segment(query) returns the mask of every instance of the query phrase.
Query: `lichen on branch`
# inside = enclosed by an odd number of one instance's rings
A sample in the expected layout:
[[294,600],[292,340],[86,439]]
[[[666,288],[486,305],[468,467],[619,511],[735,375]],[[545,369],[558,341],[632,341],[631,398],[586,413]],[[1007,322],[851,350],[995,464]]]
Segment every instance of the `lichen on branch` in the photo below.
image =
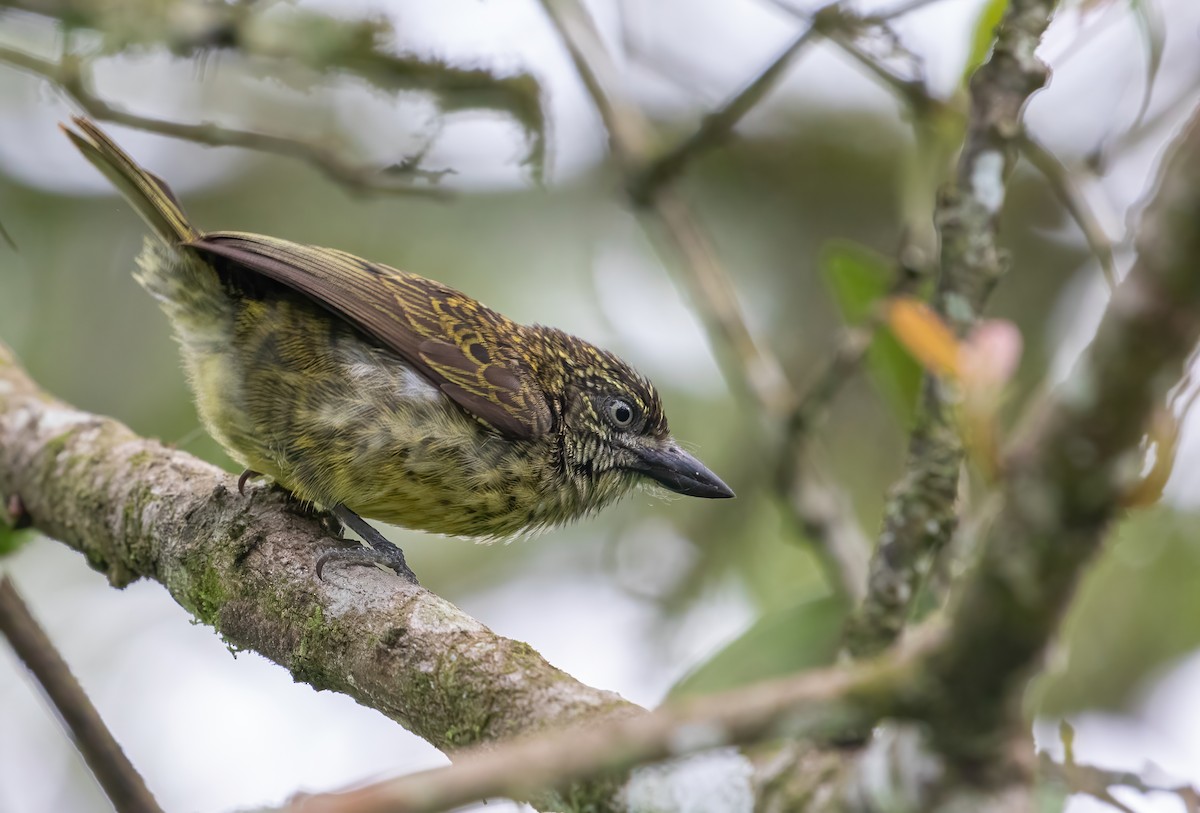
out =
[[117,587],[143,577],[163,583],[175,600],[219,633],[232,648],[254,650],[289,670],[293,677],[316,688],[339,691],[383,713],[447,753],[548,728],[641,712],[616,694],[587,687],[547,663],[529,645],[499,636],[442,598],[374,568],[327,568],[325,582],[315,578],[315,558],[331,543],[319,518],[295,513],[281,492],[265,486],[239,494],[233,477],[182,452],[140,437],[118,422],[74,409],[41,391],[0,344],[0,496],[18,495],[35,528],[79,551]]
[[[1020,149],[1023,110],[1031,95],[1044,85],[1049,71],[1034,53],[1057,7],[1057,0],[1011,0],[1000,26],[991,56],[976,72],[970,82],[971,105],[965,141],[953,183],[942,193],[934,217],[941,241],[941,270],[932,305],[960,336],[967,335],[977,322],[994,287],[1006,270],[1007,261],[998,244],[999,219],[1006,193],[1006,185]],[[956,502],[964,449],[954,415],[956,397],[951,385],[927,373],[902,475],[886,503],[882,529],[870,567],[867,597],[847,627],[847,647],[854,655],[868,655],[882,650],[901,633],[930,558],[945,547],[957,528]]]

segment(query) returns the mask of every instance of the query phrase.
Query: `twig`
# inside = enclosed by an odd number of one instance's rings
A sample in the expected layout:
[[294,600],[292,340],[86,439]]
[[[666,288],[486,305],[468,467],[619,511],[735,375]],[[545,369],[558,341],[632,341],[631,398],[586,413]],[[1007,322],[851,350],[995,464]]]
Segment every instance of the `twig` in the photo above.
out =
[[[1056,0],[1012,0],[1000,26],[992,56],[973,76],[966,138],[953,185],[938,204],[934,219],[941,236],[941,271],[933,305],[960,336],[973,327],[1007,264],[997,244],[999,217],[1006,193],[1005,185],[1016,158],[1023,108],[1029,97],[1044,84],[1048,69],[1033,53],[1056,7]],[[904,471],[885,507],[884,524],[872,562],[867,599],[847,627],[848,650],[859,655],[877,652],[896,638],[906,621],[926,560],[944,547],[958,526],[955,505],[964,450],[954,418],[955,395],[948,384],[927,373],[917,422],[911,437]]]
[[574,0],[541,0],[544,9],[555,27],[603,121],[614,156],[629,171],[637,171],[646,163],[651,148],[649,126],[641,112],[617,90],[620,83],[617,69],[610,57],[587,11]]
[[9,577],[0,575],[0,630],[40,686],[70,732],[86,763],[118,813],[163,813],[147,788],[142,778],[130,762],[50,639],[34,618]]
[[527,161],[540,167],[544,145],[544,119],[538,82],[532,74],[495,75],[483,68],[454,66],[440,59],[393,52],[393,31],[383,16],[350,19],[288,4],[268,3],[216,3],[205,0],[174,0],[170,3],[108,2],[101,0],[0,0],[0,6],[21,9],[57,20],[68,30],[91,29],[98,35],[100,53],[111,54],[146,47],[159,47],[178,57],[194,57],[222,51],[235,52],[245,58],[274,62],[273,67],[302,68],[319,75],[338,73],[354,76],[387,93],[413,91],[427,94],[440,110],[489,109],[504,113],[520,124],[531,141]]
[[1018,144],[1022,154],[1045,178],[1053,191],[1082,232],[1092,252],[1100,263],[1103,275],[1111,292],[1118,283],[1113,244],[1074,179],[1072,173],[1061,160],[1039,141],[1027,132],[1022,132]]
[[[855,16],[851,18],[855,23],[865,25],[879,25],[893,20],[929,5],[943,0],[904,0],[892,8],[878,13],[860,16]],[[765,0],[772,6],[779,9],[792,16],[810,19],[820,12],[795,7],[783,0]]]
[[55,63],[0,44],[0,61],[47,79],[57,85],[74,100],[92,117],[172,137],[215,146],[235,146],[265,152],[291,156],[309,162],[331,179],[351,189],[363,192],[392,193],[446,199],[450,193],[435,186],[415,185],[408,180],[382,173],[377,168],[352,165],[342,160],[334,153],[314,144],[300,140],[225,127],[211,123],[187,124],[134,114],[117,107],[98,97],[90,89],[87,75],[82,63],[74,57]]
[[822,469],[815,464],[807,445],[808,435],[797,434],[789,437],[782,450],[779,480],[779,491],[791,509],[790,513],[806,538],[815,542],[814,547],[832,589],[855,605],[865,597],[870,541],[857,521],[849,495],[829,479]]
[[[873,71],[888,71],[855,46],[853,32],[858,26],[879,25],[937,0],[913,0],[883,14],[860,18],[844,11],[840,1],[827,4],[814,12],[802,11],[778,2],[774,4],[806,23],[807,28],[795,37],[789,45],[737,93],[716,110],[704,116],[700,126],[638,172],[629,184],[630,195],[635,202],[644,202],[652,190],[673,180],[702,153],[723,143],[743,117],[769,92],[800,53],[819,36],[829,37]],[[908,95],[909,102],[915,106],[918,100],[934,98],[919,89]],[[889,73],[888,81],[898,86],[905,81]]]
[[645,203],[653,189],[674,180],[697,155],[722,143],[746,114],[761,101],[795,59],[818,34],[815,26],[811,25],[800,34],[752,80],[721,107],[705,116],[698,128],[636,174],[629,184],[629,193],[636,203]]
[[1163,792],[1176,794],[1186,804],[1189,811],[1193,810],[1200,791],[1187,782],[1174,780],[1149,783],[1136,773],[1125,771],[1110,770],[1078,763],[1071,757],[1060,764],[1045,753],[1041,753],[1039,761],[1041,773],[1060,779],[1071,792],[1091,795],[1124,810],[1129,810],[1113,798],[1110,789],[1115,786],[1129,787],[1143,794]]
[[1113,155],[1118,153],[1129,152],[1141,145],[1150,137],[1161,134],[1162,128],[1167,125],[1175,124],[1181,113],[1195,105],[1200,87],[1194,82],[1185,85],[1167,101],[1162,103],[1156,112],[1142,119],[1139,124],[1107,139],[1092,150],[1086,157],[1085,162],[1089,170],[1097,174],[1106,174]]
[[[723,338],[722,345],[732,350],[735,358],[723,358],[723,370],[730,380],[740,382],[769,416],[784,415],[792,398],[790,386],[775,355],[752,333],[738,303],[736,292],[685,204],[669,190],[659,190],[645,204],[645,212],[656,221],[674,254],[680,258],[684,276],[710,334]],[[606,127],[614,156],[632,178],[649,160],[651,145],[650,129],[643,113],[616,91],[619,76],[587,12],[574,0],[542,0],[542,5],[558,31]]]
[[[494,110],[509,116],[523,129],[528,147],[524,162],[540,180],[544,167],[546,129],[540,87],[532,73],[496,75],[481,67],[459,67],[440,59],[392,52],[392,29],[380,15],[361,19],[345,19],[308,9],[270,3],[214,3],[207,0],[175,0],[170,3],[113,3],[96,0],[0,0],[0,8],[16,8],[57,20],[66,33],[88,28],[95,32],[96,53],[109,55],[150,47],[163,48],[176,57],[204,57],[217,52],[232,52],[247,60],[270,63],[276,74],[288,68],[306,81],[333,74],[353,76],[386,93],[419,92],[426,95],[444,114],[465,110]],[[354,189],[396,193],[409,191],[404,181],[424,174],[436,178],[438,174],[415,171],[402,159],[395,174],[356,167],[311,144],[228,135],[226,141],[214,127],[189,127],[167,123],[168,133],[209,143],[241,143],[252,148],[279,151],[311,161],[325,173]],[[156,129],[156,121],[122,114],[128,124]]]
[[[810,438],[836,395],[860,367],[883,321],[883,309],[876,306],[863,324],[849,326],[844,329],[826,366],[800,397],[786,425],[784,451],[780,459],[778,478],[780,491],[791,503],[793,516],[798,520],[806,534],[824,542],[819,548],[823,555],[835,558],[834,566],[826,565],[827,571],[839,574],[843,581],[842,592],[857,605],[865,596],[870,543],[857,522],[847,520],[854,515],[849,498],[832,484],[812,462],[807,448]],[[901,262],[898,274],[888,295],[893,296],[909,291],[921,277],[920,271]],[[901,256],[909,252],[902,248]]]
[[351,792],[305,797],[288,810],[303,813],[433,813],[489,797],[525,798],[536,789],[561,787],[585,777],[623,772],[632,766],[709,749],[781,737],[813,737],[846,730],[846,725],[870,724],[900,707],[899,703],[920,681],[918,664],[940,641],[937,628],[929,627],[907,645],[875,661],[807,673],[720,694],[700,698],[627,719],[550,733],[463,755],[454,765],[386,781]]
[[[1090,249],[1099,262],[1106,281],[1111,289],[1115,287],[1117,275],[1113,244],[1068,169],[1061,160],[1039,141],[1023,129],[1016,145],[1022,154],[1038,172],[1044,176],[1051,189],[1080,229]],[[835,33],[831,39],[901,98],[917,116],[962,118],[961,112],[954,106],[931,94],[923,82],[908,80],[898,75],[858,48],[851,38]]]
[[[1116,267],[1112,243],[1091,207],[1071,176],[1070,170],[1047,148],[1027,132],[1023,131],[1017,141],[1018,149],[1046,179],[1051,189],[1080,229],[1090,249],[1097,259],[1110,289],[1116,285]],[[955,106],[933,95],[924,82],[903,78],[857,46],[852,25],[822,29],[824,34],[903,101],[918,119],[949,117],[956,121],[963,118],[961,111]],[[885,21],[925,4],[924,0],[915,0],[883,15],[862,18],[861,22]],[[790,7],[775,0],[770,1],[801,19],[811,19],[807,13]]]

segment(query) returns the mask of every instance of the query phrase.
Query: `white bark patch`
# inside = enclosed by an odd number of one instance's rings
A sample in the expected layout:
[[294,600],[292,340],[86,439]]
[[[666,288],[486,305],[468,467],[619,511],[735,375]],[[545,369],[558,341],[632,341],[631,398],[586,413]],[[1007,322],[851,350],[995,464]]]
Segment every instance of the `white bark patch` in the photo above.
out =
[[734,749],[724,749],[636,769],[624,789],[625,808],[630,813],[750,813],[755,805],[751,783],[753,768],[749,761]]
[[440,635],[461,632],[476,633],[485,631],[484,625],[463,613],[454,606],[433,597],[426,596],[416,602],[408,618],[409,627],[414,633]]
[[1003,178],[1004,158],[1001,153],[994,151],[986,151],[978,154],[971,176],[971,188],[974,197],[992,214],[998,213],[1005,199],[1005,188]]
[[71,409],[51,408],[41,411],[38,417],[38,423],[39,429],[59,433],[73,427],[97,422],[95,416]]

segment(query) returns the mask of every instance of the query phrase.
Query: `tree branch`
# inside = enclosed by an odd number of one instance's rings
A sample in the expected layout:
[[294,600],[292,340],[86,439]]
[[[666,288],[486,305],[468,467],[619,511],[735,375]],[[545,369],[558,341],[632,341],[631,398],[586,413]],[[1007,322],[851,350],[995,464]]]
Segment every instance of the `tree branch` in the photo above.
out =
[[[941,238],[941,271],[934,299],[935,310],[962,336],[971,331],[1008,262],[997,245],[999,221],[1009,175],[1016,160],[1023,108],[1031,95],[1044,84],[1049,71],[1034,53],[1057,5],[1056,0],[1013,0],[1006,11],[992,55],[971,79],[971,110],[955,182],[943,195],[934,216]],[[880,651],[901,632],[918,587],[923,565],[947,544],[957,527],[956,502],[964,449],[954,418],[956,396],[950,384],[926,374],[921,406],[911,438],[904,472],[885,508],[884,526],[871,562],[867,599],[848,626],[847,647],[859,655]]]
[[[282,493],[264,486],[239,496],[232,477],[186,454],[138,437],[118,422],[76,410],[40,391],[0,344],[0,505],[18,494],[35,528],[79,551],[117,587],[143,577],[161,582],[179,603],[219,633],[233,647],[255,650],[314,688],[339,691],[383,713],[447,753],[559,725],[635,714],[641,710],[613,693],[587,687],[547,663],[526,644],[502,638],[436,595],[373,568],[327,569],[325,582],[314,577],[315,559],[330,542],[317,518],[292,514]],[[557,810],[557,798],[541,800]]]
[[[539,83],[530,73],[497,76],[485,69],[458,67],[438,59],[391,52],[392,30],[383,19],[348,20],[297,7],[252,3],[214,3],[203,0],[174,0],[170,3],[84,0],[0,0],[0,7],[19,9],[56,20],[67,30],[89,29],[100,35],[100,56],[159,46],[180,57],[199,57],[217,51],[233,52],[246,59],[273,62],[276,75],[284,68],[303,69],[319,75],[338,74],[353,76],[387,93],[416,92],[427,94],[443,114],[472,109],[494,110],[512,118],[523,129],[530,148],[524,161],[540,174],[545,152],[545,123]],[[421,191],[403,171],[392,173],[354,166],[319,145],[288,138],[251,133],[208,124],[188,125],[132,115],[94,96],[86,86],[82,65],[89,58],[71,54],[59,65],[10,49],[0,58],[58,82],[94,117],[209,144],[231,144],[289,155],[309,161],[332,178],[358,191],[402,192]]]
[[298,158],[311,164],[332,180],[352,190],[362,192],[392,193],[441,199],[449,197],[449,191],[432,185],[415,185],[407,175],[389,175],[375,167],[350,164],[333,152],[313,143],[286,137],[231,128],[208,122],[189,124],[135,114],[115,106],[94,94],[84,65],[77,59],[68,58],[56,63],[0,45],[0,61],[42,77],[55,84],[92,117],[159,134],[215,146],[232,146]]
[[933,672],[945,678],[945,716],[956,724],[937,730],[946,751],[968,760],[988,753],[993,736],[1013,717],[1023,683],[1039,662],[1085,566],[1099,550],[1109,525],[1122,511],[1123,499],[1141,480],[1139,447],[1151,415],[1183,372],[1200,335],[1200,233],[1193,224],[1200,221],[1200,112],[1199,108],[1163,163],[1154,198],[1143,215],[1134,267],[1118,287],[1093,340],[1068,382],[1036,412],[1029,430],[1006,456],[1005,503],[984,541],[976,574],[950,610],[955,623]]
[[563,786],[580,778],[629,770],[633,766],[705,750],[783,737],[817,738],[869,726],[899,709],[918,684],[920,665],[939,640],[939,629],[931,627],[888,656],[846,668],[814,671],[725,693],[698,698],[644,714],[530,738],[466,755],[453,766],[426,771],[345,793],[305,798],[295,806],[296,813],[435,813],[490,795],[522,798],[538,788]]
[[629,188],[632,199],[639,203],[647,201],[655,188],[674,180],[696,156],[719,145],[728,138],[735,126],[774,86],[794,60],[815,38],[818,33],[816,25],[810,25],[793,39],[791,43],[743,88],[718,109],[704,116],[700,126],[670,149],[652,161],[630,181]]
[[88,767],[118,813],[163,813],[156,801],[53,644],[31,613],[11,580],[6,576],[0,576],[0,630],[41,688],[71,734]]

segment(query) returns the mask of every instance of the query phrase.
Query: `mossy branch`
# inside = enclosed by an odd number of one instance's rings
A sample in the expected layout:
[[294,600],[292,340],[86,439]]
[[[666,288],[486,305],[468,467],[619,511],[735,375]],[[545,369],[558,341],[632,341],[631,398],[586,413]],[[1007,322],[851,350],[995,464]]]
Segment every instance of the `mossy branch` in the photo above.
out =
[[1153,411],[1165,403],[1168,390],[1179,381],[1200,336],[1200,219],[1200,108],[1167,155],[1139,228],[1135,265],[1117,289],[1092,342],[1069,379],[1027,422],[1030,428],[1006,456],[1004,504],[985,538],[976,572],[950,610],[955,622],[947,649],[933,671],[945,677],[945,720],[955,724],[934,728],[947,740],[942,748],[969,758],[990,755],[999,728],[1016,717],[1013,708],[1071,599],[1083,569],[1100,549],[1110,524],[1124,512],[1123,504],[1142,478],[1140,445]]
[[219,633],[232,647],[256,651],[315,688],[339,691],[379,711],[447,753],[561,725],[637,714],[642,710],[613,693],[590,688],[548,664],[526,644],[499,636],[448,602],[427,591],[374,568],[328,568],[324,582],[314,576],[315,559],[330,542],[320,520],[293,512],[279,491],[261,486],[239,496],[233,477],[189,455],[137,436],[119,422],[74,409],[41,391],[0,344],[0,505],[17,494],[35,528],[83,553],[118,588],[142,577],[161,582],[179,603]]
[[[962,336],[972,330],[1008,263],[998,244],[999,220],[1008,182],[1021,142],[1023,109],[1031,95],[1044,85],[1049,71],[1034,53],[1057,7],[1057,0],[1012,0],[1000,25],[991,57],[977,71],[970,82],[971,102],[966,135],[954,182],[944,191],[934,216],[941,241],[941,270],[934,299],[935,309]],[[928,559],[944,548],[957,528],[956,502],[964,449],[955,419],[956,397],[952,386],[927,373],[916,423],[911,435],[904,472],[888,500],[878,544],[871,561],[867,597],[847,629],[847,648],[857,656],[879,652],[897,637],[904,626]]]

